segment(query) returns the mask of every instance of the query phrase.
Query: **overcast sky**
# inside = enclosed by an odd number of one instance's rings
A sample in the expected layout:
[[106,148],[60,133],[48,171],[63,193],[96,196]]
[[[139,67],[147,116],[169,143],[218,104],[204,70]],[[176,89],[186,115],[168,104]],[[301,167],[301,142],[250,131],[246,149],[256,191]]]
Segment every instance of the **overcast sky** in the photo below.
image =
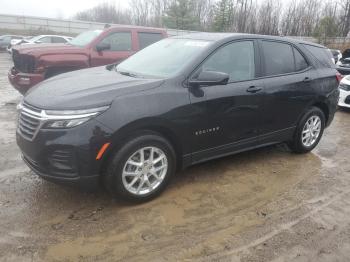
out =
[[[46,17],[61,18],[71,18],[75,14],[80,11],[90,8],[100,3],[106,2],[106,0],[0,0],[0,14],[5,14],[26,15]],[[114,3],[122,7],[126,7],[128,0],[112,0],[107,2]]]

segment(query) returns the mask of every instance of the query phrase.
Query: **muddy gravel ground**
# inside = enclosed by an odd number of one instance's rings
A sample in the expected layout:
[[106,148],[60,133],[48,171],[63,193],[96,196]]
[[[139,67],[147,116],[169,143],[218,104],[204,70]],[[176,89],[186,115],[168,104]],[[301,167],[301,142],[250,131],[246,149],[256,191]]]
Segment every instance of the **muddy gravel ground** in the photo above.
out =
[[169,187],[160,197],[146,204],[135,205],[113,200],[103,191],[91,194],[80,192],[75,189],[59,186],[42,180],[29,170],[22,161],[15,140],[16,112],[15,105],[21,97],[8,83],[6,74],[11,64],[10,57],[3,53],[0,57],[0,249],[0,261],[198,261],[350,261],[350,112],[338,111],[331,127],[327,129],[319,146],[311,153],[304,155],[291,154],[283,144],[228,157],[195,166],[178,174]]

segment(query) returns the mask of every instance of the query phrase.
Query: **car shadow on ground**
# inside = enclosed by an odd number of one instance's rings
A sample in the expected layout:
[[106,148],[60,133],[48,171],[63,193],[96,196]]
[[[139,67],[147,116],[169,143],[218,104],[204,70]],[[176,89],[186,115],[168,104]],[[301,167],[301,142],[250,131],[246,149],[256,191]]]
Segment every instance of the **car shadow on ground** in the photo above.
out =
[[[264,159],[269,162],[269,155],[272,163],[276,157],[279,159],[284,158],[286,162],[299,156],[292,153],[284,143],[278,145],[270,146],[216,159],[203,163],[192,166],[182,171],[177,172],[175,176],[170,182],[169,186],[165,190],[157,199],[166,198],[171,190],[172,197],[176,197],[177,191],[179,196],[183,196],[182,188],[187,187],[190,183],[196,188],[196,184],[211,184],[215,187],[215,182],[221,179],[227,179],[231,181],[235,175],[239,174],[240,177],[244,172],[252,174],[259,170],[254,169],[259,163],[264,162]],[[129,202],[110,196],[102,186],[98,187],[95,191],[85,191],[73,186],[60,185],[49,182],[37,177],[38,185],[32,190],[36,190],[35,194],[42,203],[44,198],[47,206],[54,206],[57,201],[64,202],[69,206],[69,203],[75,202],[94,203],[102,204],[103,203],[110,205],[112,202],[115,207],[125,207],[129,206],[142,205],[142,203],[137,203]],[[270,168],[267,162],[266,169]],[[271,172],[277,172],[272,169]],[[30,172],[35,176],[34,172]],[[245,166],[247,169],[245,172]]]

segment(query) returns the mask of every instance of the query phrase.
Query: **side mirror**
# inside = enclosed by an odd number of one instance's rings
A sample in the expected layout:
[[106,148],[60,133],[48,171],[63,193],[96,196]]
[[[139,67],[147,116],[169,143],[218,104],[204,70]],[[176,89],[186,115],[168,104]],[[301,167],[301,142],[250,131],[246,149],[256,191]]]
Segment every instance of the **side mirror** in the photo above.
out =
[[39,40],[38,40],[34,42],[37,44],[41,44],[43,42]]
[[96,50],[99,52],[106,50],[108,50],[112,47],[111,46],[109,43],[101,42],[96,45]]
[[222,85],[226,85],[228,82],[230,77],[229,76],[227,73],[214,71],[202,71],[198,76],[196,79],[191,79],[189,82],[190,86],[207,86]]

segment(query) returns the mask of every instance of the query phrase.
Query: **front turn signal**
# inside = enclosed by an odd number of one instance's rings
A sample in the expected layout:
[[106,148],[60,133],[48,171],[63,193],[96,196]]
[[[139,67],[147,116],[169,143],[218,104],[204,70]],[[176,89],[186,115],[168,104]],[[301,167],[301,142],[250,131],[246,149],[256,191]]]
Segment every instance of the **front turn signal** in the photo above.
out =
[[103,155],[107,149],[109,147],[110,143],[105,143],[100,149],[96,157],[96,161],[97,160],[101,159]]

